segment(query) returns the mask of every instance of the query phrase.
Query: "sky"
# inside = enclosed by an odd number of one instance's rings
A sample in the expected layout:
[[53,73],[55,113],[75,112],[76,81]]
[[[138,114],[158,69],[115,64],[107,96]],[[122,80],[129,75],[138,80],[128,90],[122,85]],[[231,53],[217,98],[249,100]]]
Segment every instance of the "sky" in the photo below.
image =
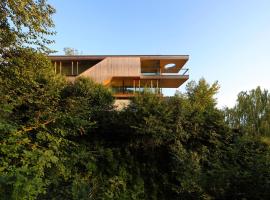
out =
[[[56,13],[53,17],[57,34],[52,38],[56,41],[51,47],[59,54],[63,54],[63,47],[71,47],[86,55],[149,54],[167,55],[171,54],[190,55],[189,60],[185,67],[189,69],[190,80],[198,81],[203,76],[210,84],[216,81],[221,85],[217,98],[219,107],[227,106],[232,107],[236,102],[237,94],[241,91],[248,91],[258,86],[270,90],[270,0],[148,0],[79,0],[73,1],[49,0],[50,5],[56,8]],[[176,89],[170,89],[165,91],[165,95],[173,95]],[[185,91],[185,84],[178,89],[183,92]]]

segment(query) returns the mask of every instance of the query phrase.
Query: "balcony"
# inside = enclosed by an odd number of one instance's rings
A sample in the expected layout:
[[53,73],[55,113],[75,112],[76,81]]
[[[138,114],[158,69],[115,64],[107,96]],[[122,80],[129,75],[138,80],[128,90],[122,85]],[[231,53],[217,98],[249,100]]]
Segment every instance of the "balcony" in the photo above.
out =
[[189,69],[185,68],[181,69],[180,69],[178,73],[169,73],[153,72],[143,72],[141,73],[143,77],[144,76],[153,76],[168,75],[176,75],[187,76],[189,71]]
[[189,78],[188,69],[182,68],[188,59],[186,56],[182,57],[169,56],[160,58],[155,56],[143,56],[140,58],[129,58],[129,59],[121,57],[117,58],[107,57],[88,57],[82,56],[73,58],[65,57],[54,58],[53,63],[55,68],[55,72],[65,75],[67,79],[72,82],[74,81],[76,77],[83,75],[91,78],[98,83],[100,83],[107,87],[110,87],[116,98],[129,98],[137,95],[147,89],[149,91],[158,95],[162,95],[162,88],[178,88]]

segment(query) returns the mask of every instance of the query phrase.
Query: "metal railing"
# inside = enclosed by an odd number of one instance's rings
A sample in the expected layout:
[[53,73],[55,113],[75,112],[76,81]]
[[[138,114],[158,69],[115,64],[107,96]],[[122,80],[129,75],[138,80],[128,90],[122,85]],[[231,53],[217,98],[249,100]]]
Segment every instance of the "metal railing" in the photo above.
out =
[[189,70],[188,68],[184,68],[179,71],[182,72],[180,71],[184,72],[180,75],[190,75],[188,74]]

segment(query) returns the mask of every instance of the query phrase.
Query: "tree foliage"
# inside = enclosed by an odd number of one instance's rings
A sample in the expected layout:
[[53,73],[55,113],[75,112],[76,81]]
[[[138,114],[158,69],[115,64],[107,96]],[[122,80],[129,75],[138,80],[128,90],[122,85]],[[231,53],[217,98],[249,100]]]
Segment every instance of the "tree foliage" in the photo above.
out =
[[0,3],[0,55],[4,53],[8,49],[16,47],[28,46],[30,45],[31,47],[35,46],[39,49],[44,51],[48,51],[47,45],[53,41],[46,37],[54,34],[51,28],[55,27],[54,26],[53,21],[51,17],[55,10],[52,6],[48,4],[46,0],[2,0]]
[[62,50],[64,50],[65,55],[70,55],[68,56],[74,55],[78,55],[79,53],[79,51],[77,49],[68,47],[66,47]]
[[270,132],[270,95],[267,90],[263,90],[259,87],[248,92],[241,92],[238,94],[237,103],[232,109],[226,108],[225,111],[225,116],[227,121],[232,128],[239,129],[245,134],[250,135],[260,135],[269,136]]
[[54,74],[53,68],[48,60],[42,55],[28,49],[14,52],[15,56],[9,58],[9,67],[1,67],[1,104],[0,127],[1,131],[0,146],[1,161],[0,170],[1,199],[139,199],[255,199],[267,199],[270,190],[269,181],[270,172],[269,143],[267,138],[244,137],[226,124],[223,112],[215,107],[215,95],[218,87],[216,83],[210,85],[204,80],[190,83],[187,87],[187,93],[181,94],[168,98],[163,98],[146,92],[133,99],[129,107],[120,111],[113,110],[113,98],[108,90],[90,80],[81,78],[72,83],[66,83],[61,76]]
[[[89,188],[86,178],[80,171],[85,167],[91,170],[95,168],[93,154],[87,145],[78,143],[80,139],[94,128],[96,123],[95,118],[97,113],[109,110],[113,100],[109,91],[87,79],[79,79],[73,84],[66,83],[63,77],[55,74],[52,66],[49,60],[41,54],[34,52],[30,49],[20,49],[7,59],[9,62],[1,67],[0,72],[1,76],[0,83],[1,98],[0,117],[0,130],[1,134],[0,139],[0,185],[1,183],[0,192],[2,199],[38,199],[47,197],[56,198],[68,197],[73,195],[79,197],[81,192],[77,192],[77,187],[86,189]],[[68,183],[70,186],[64,189],[59,193],[54,189],[63,186]]]

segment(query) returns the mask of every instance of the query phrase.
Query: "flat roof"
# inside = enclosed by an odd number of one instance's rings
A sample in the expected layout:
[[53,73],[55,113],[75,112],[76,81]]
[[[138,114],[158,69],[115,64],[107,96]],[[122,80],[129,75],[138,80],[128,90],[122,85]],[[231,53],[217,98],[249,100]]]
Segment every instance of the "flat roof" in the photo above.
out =
[[139,57],[143,60],[158,59],[176,59],[187,60],[189,59],[189,55],[49,55],[48,57],[52,60],[95,60],[104,59],[107,57]]

